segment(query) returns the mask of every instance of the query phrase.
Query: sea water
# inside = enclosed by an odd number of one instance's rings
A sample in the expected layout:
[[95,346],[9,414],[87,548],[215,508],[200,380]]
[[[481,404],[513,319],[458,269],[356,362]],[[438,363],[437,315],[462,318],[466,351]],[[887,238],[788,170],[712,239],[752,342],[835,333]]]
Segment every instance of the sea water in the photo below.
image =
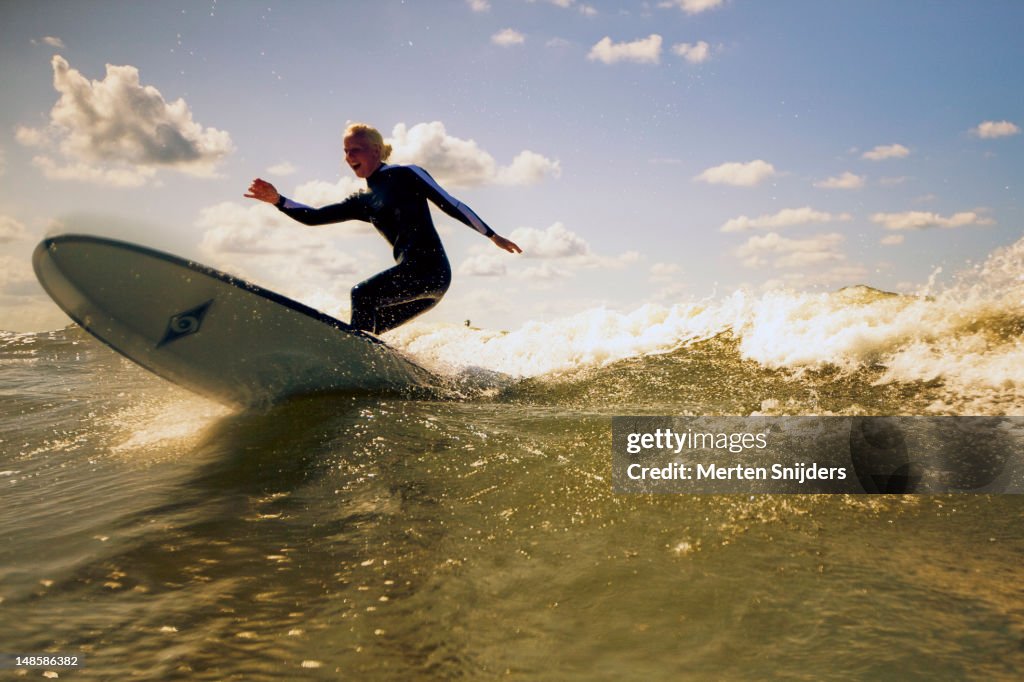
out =
[[1024,667],[1024,499],[1019,496],[615,495],[611,485],[611,417],[619,415],[1024,415],[1024,243],[1017,243],[941,290],[896,296],[861,286],[821,294],[735,292],[712,300],[623,312],[596,310],[503,332],[414,323],[389,334],[388,342],[450,380],[455,389],[434,399],[337,395],[301,398],[265,410],[229,411],[151,376],[75,328],[36,334],[0,333],[0,655],[59,653],[81,656],[81,668],[2,669],[0,677],[171,680],[368,679],[1021,679]]

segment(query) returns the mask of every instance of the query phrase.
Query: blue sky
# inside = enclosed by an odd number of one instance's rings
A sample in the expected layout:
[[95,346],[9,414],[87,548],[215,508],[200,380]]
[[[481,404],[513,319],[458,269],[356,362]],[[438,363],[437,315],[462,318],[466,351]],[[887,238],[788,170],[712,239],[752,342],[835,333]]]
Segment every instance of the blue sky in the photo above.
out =
[[252,177],[262,176],[306,204],[336,201],[360,186],[341,162],[340,134],[347,120],[371,122],[394,142],[397,161],[421,164],[496,229],[525,247],[522,257],[505,254],[470,230],[435,212],[455,269],[455,282],[445,301],[424,320],[509,329],[602,306],[627,312],[649,303],[664,306],[745,289],[831,290],[857,284],[915,292],[941,267],[940,281],[1020,238],[1024,81],[1023,4],[1015,2],[677,0],[629,3],[535,0],[420,2],[25,2],[0,3],[0,75],[5,101],[0,122],[0,329],[54,328],[67,321],[35,284],[28,262],[32,246],[49,231],[77,231],[126,238],[218,266],[347,319],[347,289],[389,264],[389,247],[365,225],[304,228],[241,196]]

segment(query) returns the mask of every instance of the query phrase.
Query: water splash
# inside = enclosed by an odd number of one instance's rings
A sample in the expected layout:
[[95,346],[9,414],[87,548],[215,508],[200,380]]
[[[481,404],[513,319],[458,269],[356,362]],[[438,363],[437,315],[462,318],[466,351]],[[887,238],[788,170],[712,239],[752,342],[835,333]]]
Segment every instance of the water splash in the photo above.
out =
[[941,399],[935,409],[972,405],[1001,412],[1024,404],[1024,243],[1023,239],[992,254],[983,264],[958,274],[947,288],[936,290],[935,282],[929,282],[930,295],[901,295],[859,285],[828,293],[804,293],[781,290],[758,294],[740,289],[720,299],[665,307],[649,304],[627,313],[598,308],[550,322],[531,322],[512,332],[498,332],[447,325],[412,324],[388,334],[388,341],[435,370],[454,375],[473,367],[520,377],[553,377],[587,368],[600,368],[625,359],[677,351],[725,333],[738,340],[739,359],[753,361],[764,368],[788,371],[798,378],[806,370],[827,370],[850,374],[871,371],[877,384],[939,382],[949,399]]

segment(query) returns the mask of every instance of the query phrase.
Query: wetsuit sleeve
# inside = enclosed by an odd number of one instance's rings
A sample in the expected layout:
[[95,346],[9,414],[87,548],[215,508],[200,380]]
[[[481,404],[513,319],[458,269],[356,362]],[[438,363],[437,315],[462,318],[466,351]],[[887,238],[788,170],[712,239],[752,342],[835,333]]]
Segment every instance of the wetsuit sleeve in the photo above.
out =
[[310,226],[321,225],[352,220],[368,220],[360,194],[356,194],[339,203],[317,208],[313,208],[286,198],[282,194],[279,201],[275,205],[282,213],[299,222]]
[[445,213],[489,238],[496,233],[474,212],[467,206],[450,195],[423,169],[417,166],[408,166],[417,179],[427,197]]

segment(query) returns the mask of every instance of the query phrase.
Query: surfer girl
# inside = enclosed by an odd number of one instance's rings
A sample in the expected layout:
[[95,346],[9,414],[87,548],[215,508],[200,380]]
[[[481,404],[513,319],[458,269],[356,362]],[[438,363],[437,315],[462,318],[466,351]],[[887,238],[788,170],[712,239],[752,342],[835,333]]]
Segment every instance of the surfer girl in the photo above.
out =
[[273,185],[259,178],[254,180],[245,196],[272,204],[285,214],[306,225],[320,225],[351,220],[369,221],[392,246],[396,265],[356,285],[351,292],[351,326],[379,335],[404,323],[434,307],[446,293],[451,281],[451,268],[428,208],[428,199],[449,215],[486,236],[498,247],[511,253],[521,253],[521,249],[513,242],[497,234],[468,207],[451,196],[421,167],[386,164],[392,149],[375,128],[364,124],[351,124],[346,129],[343,140],[345,160],[356,176],[367,181],[367,191],[359,192],[339,203],[313,209],[282,196]]

